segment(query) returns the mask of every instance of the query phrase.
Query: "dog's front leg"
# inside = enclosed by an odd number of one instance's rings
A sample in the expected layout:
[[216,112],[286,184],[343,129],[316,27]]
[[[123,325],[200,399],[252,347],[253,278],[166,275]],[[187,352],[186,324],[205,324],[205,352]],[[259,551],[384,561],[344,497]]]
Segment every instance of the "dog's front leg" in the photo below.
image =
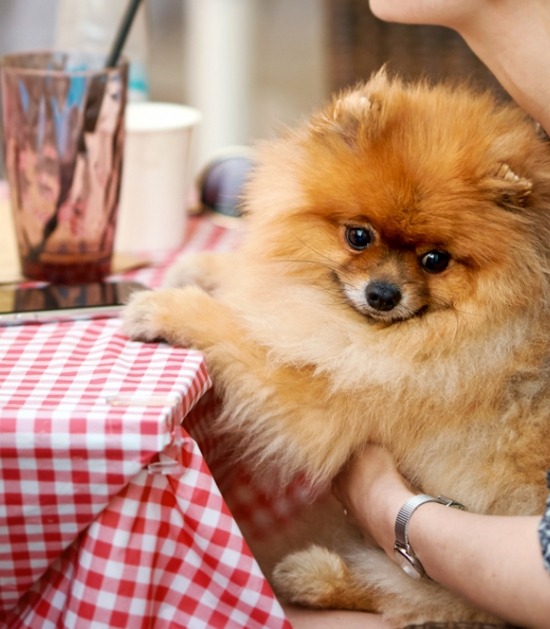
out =
[[203,352],[216,389],[223,399],[224,419],[215,430],[242,436],[242,454],[256,464],[261,462],[288,481],[297,473],[303,473],[314,482],[323,484],[329,481],[343,464],[358,436],[342,429],[343,418],[330,410],[334,395],[324,377],[317,375],[309,365],[290,365],[271,360],[269,349],[257,343],[251,336],[235,311],[197,287],[190,286],[183,288],[142,291],[133,295],[123,314],[123,331],[135,340],[152,341],[163,339],[172,344],[191,347]]
[[149,342],[160,340],[164,340],[173,345],[191,347],[200,350],[204,350],[242,332],[231,309],[216,300],[199,287],[188,286],[181,288],[171,288],[152,291],[141,291],[134,293],[124,310],[122,331],[134,340]]

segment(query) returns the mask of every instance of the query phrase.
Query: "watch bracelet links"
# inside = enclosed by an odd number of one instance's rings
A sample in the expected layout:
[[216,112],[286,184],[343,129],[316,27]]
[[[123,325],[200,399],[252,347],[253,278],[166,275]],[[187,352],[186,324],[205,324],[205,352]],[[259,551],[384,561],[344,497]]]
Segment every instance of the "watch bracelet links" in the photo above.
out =
[[465,506],[461,503],[455,500],[442,495],[434,496],[427,494],[419,494],[407,500],[400,509],[396,517],[394,530],[395,532],[395,543],[394,548],[399,548],[415,559],[416,563],[423,569],[422,565],[416,556],[409,542],[408,533],[408,526],[415,511],[424,504],[432,502],[448,507],[452,507],[461,510],[465,510]]

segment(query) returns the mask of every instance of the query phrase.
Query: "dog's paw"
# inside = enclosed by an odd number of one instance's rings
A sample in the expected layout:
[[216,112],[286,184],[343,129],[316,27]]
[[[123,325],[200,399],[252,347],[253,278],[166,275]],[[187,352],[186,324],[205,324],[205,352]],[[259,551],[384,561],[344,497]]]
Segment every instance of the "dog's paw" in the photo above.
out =
[[321,608],[349,608],[348,595],[350,583],[350,576],[347,566],[339,555],[325,548],[314,545],[305,550],[296,552],[286,556],[277,564],[273,572],[273,582],[276,592],[286,600],[290,602],[308,607]]
[[182,287],[192,285],[197,286],[210,293],[215,291],[222,281],[222,275],[227,266],[226,259],[232,254],[220,252],[203,252],[196,254],[187,254],[178,259],[168,270],[165,276],[163,284],[166,287]]
[[229,333],[228,327],[231,320],[231,311],[225,307],[199,287],[188,286],[183,288],[162,289],[153,291],[139,291],[132,295],[122,314],[122,326],[121,331],[132,339],[149,342],[163,339],[173,345],[189,347],[202,350],[225,339]]
[[201,258],[203,254],[187,254],[177,260],[173,265],[169,267],[165,275],[163,282],[163,287],[181,287],[189,285],[194,285],[201,286],[203,273]]
[[148,342],[163,340],[175,345],[186,346],[193,346],[194,336],[197,332],[196,328],[200,329],[201,316],[208,311],[210,298],[198,287],[152,290],[135,292],[131,297],[122,314],[122,331],[132,339]]
[[147,342],[159,340],[164,338],[163,322],[166,314],[166,297],[162,291],[145,290],[134,293],[125,307],[122,314],[122,332],[132,339]]

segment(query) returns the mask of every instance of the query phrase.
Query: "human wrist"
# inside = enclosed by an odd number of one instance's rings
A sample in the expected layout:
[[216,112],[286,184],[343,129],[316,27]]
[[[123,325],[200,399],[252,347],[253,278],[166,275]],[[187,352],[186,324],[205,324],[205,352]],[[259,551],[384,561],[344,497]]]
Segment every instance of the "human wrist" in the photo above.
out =
[[426,576],[426,569],[418,551],[413,531],[415,527],[415,522],[418,522],[418,517],[414,517],[418,509],[422,512],[426,512],[429,506],[435,505],[446,508],[450,507],[464,511],[464,505],[457,501],[441,495],[435,496],[428,494],[417,494],[405,502],[399,510],[395,523],[395,540],[393,558],[404,571],[412,578],[421,578]]
[[373,539],[388,556],[393,557],[394,534],[395,519],[402,505],[415,494],[402,483],[381,483],[374,489],[369,497],[361,503],[361,507],[357,511],[357,519],[361,528],[369,532]]

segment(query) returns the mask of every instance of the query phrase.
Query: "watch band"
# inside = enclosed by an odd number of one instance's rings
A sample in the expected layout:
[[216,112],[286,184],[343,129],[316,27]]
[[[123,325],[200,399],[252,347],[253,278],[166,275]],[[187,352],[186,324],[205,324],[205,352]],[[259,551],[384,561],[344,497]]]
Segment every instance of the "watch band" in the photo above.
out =
[[456,501],[443,496],[439,496],[435,497],[427,494],[421,494],[413,497],[406,501],[400,509],[397,515],[395,523],[395,536],[394,553],[397,561],[404,571],[410,576],[414,578],[420,578],[425,576],[425,571],[420,561],[416,556],[409,542],[408,531],[410,520],[413,514],[420,506],[429,502],[434,502],[445,506],[457,508],[463,510],[465,506]]

